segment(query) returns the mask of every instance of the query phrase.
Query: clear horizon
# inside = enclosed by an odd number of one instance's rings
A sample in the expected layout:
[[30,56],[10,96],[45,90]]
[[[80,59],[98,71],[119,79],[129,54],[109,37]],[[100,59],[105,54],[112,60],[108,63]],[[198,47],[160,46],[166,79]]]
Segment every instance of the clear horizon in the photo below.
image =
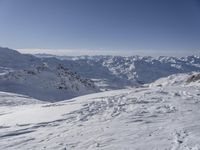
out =
[[174,51],[167,51],[149,50],[148,51],[142,50],[129,51],[117,50],[97,50],[81,49],[83,50],[75,49],[40,49],[34,48],[36,49],[14,49],[21,53],[28,54],[47,54],[61,56],[79,56],[86,55],[91,56],[100,55],[104,55],[123,56],[132,56],[136,55],[143,56],[150,56],[154,57],[161,56],[167,56],[182,57],[187,56],[196,55],[200,56],[200,50],[192,51],[187,51],[183,52],[179,51],[180,52]]

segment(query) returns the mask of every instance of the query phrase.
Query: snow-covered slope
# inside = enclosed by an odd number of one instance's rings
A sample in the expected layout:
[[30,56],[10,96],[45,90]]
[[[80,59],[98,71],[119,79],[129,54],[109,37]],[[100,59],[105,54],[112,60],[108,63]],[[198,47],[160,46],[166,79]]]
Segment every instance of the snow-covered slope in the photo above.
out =
[[[182,73],[187,73],[193,71],[200,71],[200,57],[196,56],[190,56],[182,58],[168,57],[161,57],[155,58],[151,57],[131,56],[132,57],[112,56],[90,56],[70,57],[66,57],[62,56],[64,57],[60,57],[63,65],[71,70],[76,72],[82,76],[88,78],[93,79],[97,85],[104,89],[115,89],[124,88],[128,86],[135,86],[143,84],[150,83],[162,77],[166,77],[173,74]],[[60,61],[57,58],[60,58],[57,55],[55,59],[53,56],[36,55],[41,57],[45,57],[44,60],[50,63],[54,62],[55,63]]]
[[40,58],[35,57],[31,55],[27,55],[21,54],[16,51],[10,49],[4,48],[0,48],[0,74],[14,70],[36,68],[34,67],[40,66],[45,63],[51,68],[54,68],[60,64],[61,64],[66,68],[70,69],[70,71],[78,73],[82,77],[86,78],[91,79],[95,82],[95,84],[103,90],[111,89],[120,89],[132,86],[137,86],[143,84],[150,83],[162,77],[166,77],[173,74],[180,73],[187,73],[193,71],[200,71],[200,57],[196,56],[190,56],[181,58],[169,57],[160,57],[156,58],[150,57],[132,56],[128,57],[116,56],[79,56],[75,57],[69,56],[64,56],[40,55],[36,55]]
[[8,48],[4,48],[0,47],[0,72],[3,72],[5,68],[5,70],[25,69],[39,65],[43,64],[42,63],[41,59],[38,58],[32,55],[24,54],[22,54],[14,50]]
[[148,85],[152,87],[158,86],[160,87],[167,86],[185,86],[195,84],[199,84],[200,82],[200,73],[198,72],[189,72],[191,73],[178,74],[174,74],[167,77],[165,77],[161,78],[150,84]]
[[[52,104],[37,104],[33,105],[12,107],[8,110],[3,107],[0,110],[5,112],[0,115],[0,149],[13,150],[18,149],[22,150],[33,149],[31,150],[46,149],[50,150],[58,149],[62,150],[71,149],[82,150],[89,149],[93,150],[98,149],[113,150],[130,149],[145,150],[143,149],[156,150],[200,150],[200,108],[200,85],[199,80],[185,84],[192,75],[182,75],[183,82],[178,84],[166,84],[162,86],[149,86],[137,88],[105,92],[83,96],[67,101],[59,102]],[[171,80],[168,78],[164,78],[164,83]],[[178,81],[180,75],[173,78]]]
[[[127,87],[140,86],[144,84],[150,83],[162,77],[166,77],[173,74],[182,73],[187,73],[193,71],[200,72],[200,58],[196,56],[191,56],[183,58],[165,57],[159,57],[159,58],[135,56],[128,57],[112,56],[94,56],[64,57],[66,56],[53,58],[52,56],[39,55],[40,59],[31,55],[27,55],[21,54],[16,51],[6,48],[0,48],[0,90],[5,91],[28,95],[43,100],[61,100],[97,91],[93,84],[90,80],[93,80],[95,85],[103,91],[115,89],[122,89]],[[78,76],[78,78],[75,77],[72,81],[66,81],[70,75],[65,78],[63,73],[62,77],[57,75],[59,71],[56,69],[60,64],[63,68],[67,68],[74,76]],[[48,66],[49,69],[35,74],[35,69],[45,64]],[[77,81],[73,80],[77,79]]]
[[19,70],[10,72],[6,74],[0,75],[0,91],[3,91],[24,94],[41,100],[48,101],[55,101],[67,99],[82,95],[91,93],[98,92],[98,90],[95,86],[91,80],[82,78],[78,75],[65,68],[61,65],[59,65],[55,68],[51,68],[46,64],[41,65],[43,66],[38,66],[32,69],[26,70]]
[[0,107],[7,107],[7,105],[9,110],[9,107],[16,106],[26,105],[33,104],[41,104],[45,102],[41,101],[40,101],[36,99],[34,99],[25,95],[16,94],[12,93],[4,92],[0,92]]
[[0,48],[0,91],[17,93],[27,95],[41,100],[48,101],[53,101],[64,100],[78,96],[91,93],[98,92],[98,89],[90,79],[83,78],[76,73],[71,71],[63,66],[61,61],[55,62],[57,63],[51,62],[48,63],[41,59],[31,55],[20,54],[19,52],[6,48]]

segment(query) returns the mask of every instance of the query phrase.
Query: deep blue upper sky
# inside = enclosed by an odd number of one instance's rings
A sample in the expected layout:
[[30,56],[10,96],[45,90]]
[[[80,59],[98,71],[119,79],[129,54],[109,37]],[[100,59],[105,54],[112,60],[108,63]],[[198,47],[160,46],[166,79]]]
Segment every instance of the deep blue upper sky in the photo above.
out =
[[200,49],[200,0],[0,0],[0,46],[4,46],[14,48],[63,48],[86,49],[91,49],[142,50],[176,50],[181,51]]

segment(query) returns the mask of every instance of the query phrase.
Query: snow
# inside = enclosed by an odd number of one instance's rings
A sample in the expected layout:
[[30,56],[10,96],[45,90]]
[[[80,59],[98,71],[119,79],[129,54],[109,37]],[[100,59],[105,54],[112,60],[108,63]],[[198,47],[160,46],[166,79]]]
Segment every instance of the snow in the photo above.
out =
[[8,48],[4,48],[0,47],[0,72],[2,68],[13,69],[11,70],[20,69],[26,69],[37,65],[41,65],[42,63],[41,59],[38,58],[33,56],[34,55],[22,54],[14,50]]
[[98,86],[101,79],[105,86],[100,83],[100,87],[103,91],[105,90],[122,89],[128,86],[130,87],[137,86],[141,84],[145,84],[153,82],[158,79],[162,77],[166,77],[173,74],[182,73],[188,73],[193,71],[200,72],[200,58],[197,56],[191,56],[179,58],[173,57],[168,57],[164,56],[156,58],[151,57],[133,56],[128,57],[116,56],[78,56],[74,57],[56,56],[47,57],[40,55],[36,55],[51,64],[53,62],[59,62],[58,58],[61,60],[63,65],[68,68],[72,71],[76,72],[83,77],[91,79],[99,79],[94,83]]
[[[18,149],[22,150],[29,149],[46,149],[50,150],[57,149],[63,150],[70,149],[70,150],[89,149],[93,150],[98,149],[136,149],[141,150],[145,149],[174,150],[196,150],[200,149],[200,118],[199,114],[200,100],[200,85],[197,81],[185,84],[185,81],[192,75],[186,74],[180,74],[175,76],[164,78],[157,82],[164,82],[163,86],[147,85],[143,87],[110,91],[82,96],[69,100],[55,103],[37,104],[33,104],[9,107],[11,109],[6,109],[6,107],[0,107],[1,112],[3,109],[4,113],[0,115],[0,149],[7,149],[11,150]],[[165,84],[171,80],[176,81],[179,84]]]
[[15,94],[14,93],[2,92],[0,90],[0,107],[7,106],[11,107],[12,106],[16,106],[25,105],[32,104],[45,103],[36,99],[34,99],[25,95]]
[[9,72],[5,74],[1,74],[0,77],[0,89],[1,91],[17,93],[26,95],[45,101],[56,101],[68,99],[78,96],[91,93],[98,92],[98,88],[96,88],[94,84],[91,80],[82,78],[76,74],[63,67],[60,65],[55,68],[51,68],[44,64],[44,65],[36,67],[32,69],[26,70],[20,70]]
[[[0,76],[10,73],[19,75],[19,71],[26,70],[34,72],[35,68],[43,66],[45,63],[49,69],[49,74],[55,71],[57,72],[56,68],[61,65],[66,69],[72,73],[77,75],[82,79],[88,79],[89,82],[89,83],[94,84],[89,80],[93,80],[95,85],[102,91],[110,90],[121,89],[129,87],[141,86],[142,84],[146,84],[151,83],[160,78],[179,73],[188,73],[193,71],[198,72],[200,71],[200,57],[196,56],[191,56],[179,58],[173,57],[164,57],[164,56],[156,58],[151,57],[133,56],[128,57],[116,56],[59,56],[40,54],[42,55],[35,55],[39,57],[37,57],[30,55],[21,54],[17,51],[6,48],[0,48]],[[64,94],[62,90],[57,91],[50,86],[51,90],[49,92],[44,90],[35,91],[36,89],[30,89],[30,85],[24,84],[29,87],[18,91],[10,87],[14,87],[13,83],[17,82],[17,88],[22,87],[19,83],[22,81],[12,79],[11,84],[6,90],[4,84],[0,85],[0,89],[6,92],[16,92],[19,94],[25,94],[41,100],[62,100],[85,94],[91,93],[91,91],[86,90],[88,89],[81,86],[81,90],[84,90],[85,92],[77,94],[76,88],[71,92],[69,89],[67,92],[68,97]],[[54,81],[62,80],[59,76],[59,79],[54,75],[50,82]],[[28,91],[33,91],[37,92],[39,96],[34,95]],[[46,80],[41,74],[37,76],[42,80]],[[51,95],[52,92],[54,96],[49,97],[43,96],[46,95]],[[32,85],[29,76],[26,83],[30,81]],[[70,85],[77,86],[72,83],[71,82]],[[46,83],[41,82],[44,86]],[[37,87],[41,87],[40,83]],[[24,78],[24,73],[21,74]],[[39,92],[43,91],[43,94]],[[74,93],[71,95],[70,97],[70,93]],[[95,89],[92,91],[96,91]],[[49,83],[49,77],[48,80]]]
[[[29,149],[33,150],[44,149],[52,150],[56,149],[63,150],[89,150],[105,150],[129,149],[140,150],[148,149],[159,150],[200,150],[200,76],[200,57],[196,56],[190,56],[181,58],[169,57],[160,57],[156,58],[150,57],[133,56],[129,57],[113,56],[78,56],[74,57],[56,56],[56,58],[43,54],[38,58],[34,56],[21,54],[16,51],[6,48],[0,48],[0,149],[9,150],[25,150]],[[105,92],[96,93],[100,90]]]
[[0,48],[0,91],[16,93],[17,94],[27,95],[36,99],[47,101],[57,101],[69,99],[74,97],[79,96],[86,94],[97,92],[100,90],[95,86],[92,80],[82,77],[75,72],[73,72],[64,66],[63,67],[62,61],[53,59],[49,63],[42,59],[36,57],[32,55],[22,54],[14,50],[6,48]]

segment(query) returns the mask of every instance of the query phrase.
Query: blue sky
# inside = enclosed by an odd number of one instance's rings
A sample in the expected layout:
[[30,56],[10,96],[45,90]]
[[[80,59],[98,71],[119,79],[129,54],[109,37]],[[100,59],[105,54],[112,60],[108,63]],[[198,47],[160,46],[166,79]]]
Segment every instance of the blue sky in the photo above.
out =
[[108,50],[127,51],[166,51],[182,52],[187,51],[195,51],[200,49],[200,0],[0,0],[0,46],[10,47],[15,49],[26,48],[66,49],[95,50],[100,50],[104,51]]

